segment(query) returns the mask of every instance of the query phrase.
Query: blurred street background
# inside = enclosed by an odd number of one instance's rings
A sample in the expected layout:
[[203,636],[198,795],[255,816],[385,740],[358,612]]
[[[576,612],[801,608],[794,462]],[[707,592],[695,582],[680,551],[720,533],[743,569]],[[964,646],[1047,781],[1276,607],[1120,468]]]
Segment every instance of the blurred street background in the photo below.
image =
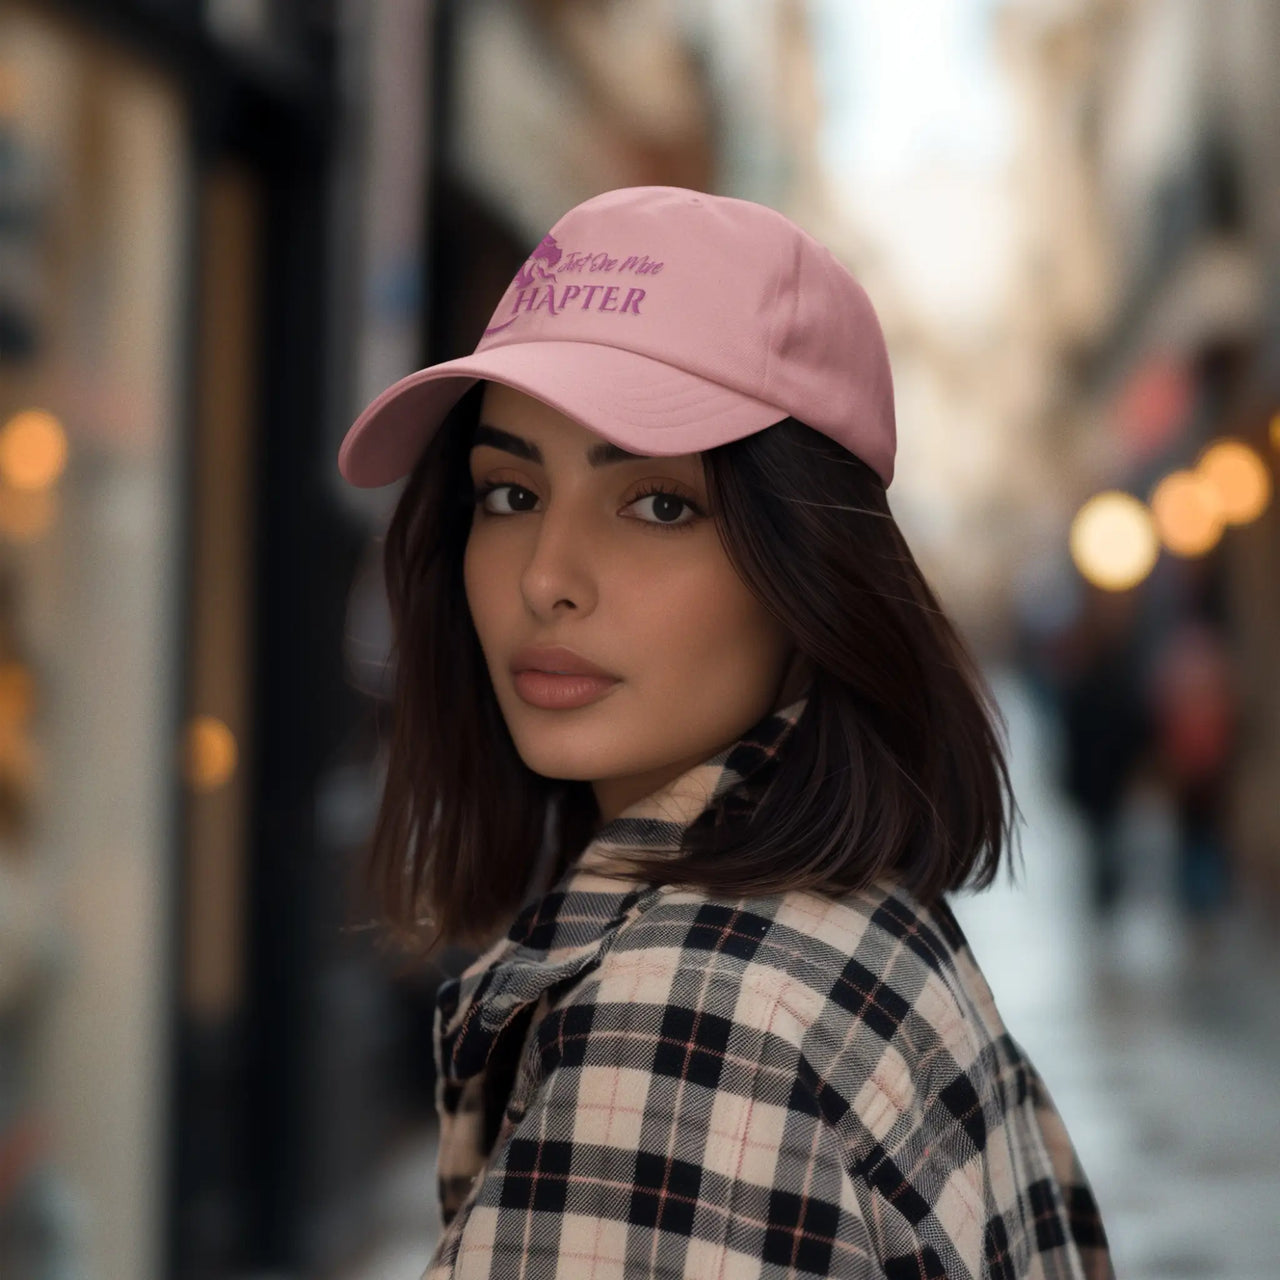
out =
[[885,326],[895,377],[900,448],[889,502],[925,572],[981,659],[1007,721],[1022,827],[1018,880],[952,900],[1009,1026],[1047,1080],[1095,1187],[1121,1280],[1280,1277],[1280,661],[1280,3],[1258,0],[0,0],[0,1278],[14,1280],[417,1280],[437,1238],[431,1024],[436,986],[472,957],[450,950],[428,971],[405,969],[377,947],[356,879],[379,790],[388,636],[377,541],[400,488],[354,491],[337,474],[337,447],[358,410],[403,373],[470,352],[505,286],[560,214],[597,191],[650,182],[692,187],[772,204],[832,248],[865,285]]

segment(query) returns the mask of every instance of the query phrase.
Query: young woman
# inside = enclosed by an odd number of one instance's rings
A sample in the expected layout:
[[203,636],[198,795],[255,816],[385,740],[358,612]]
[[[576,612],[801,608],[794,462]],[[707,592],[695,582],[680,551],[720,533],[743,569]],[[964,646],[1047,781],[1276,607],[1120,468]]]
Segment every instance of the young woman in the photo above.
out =
[[474,354],[410,374],[376,398],[347,433],[338,462],[347,481],[365,487],[407,477],[384,547],[396,655],[394,730],[369,864],[395,927],[482,949],[475,962],[440,987],[435,1027],[442,1235],[426,1277],[983,1277],[1106,1278],[1114,1275],[1098,1204],[1042,1078],[1004,1025],[945,893],[991,885],[1008,848],[1013,801],[989,692],[910,554],[886,502],[896,442],[891,378],[882,332],[865,292],[828,250],[780,213],[759,204],[672,187],[635,187],[602,193],[564,214],[510,284]]

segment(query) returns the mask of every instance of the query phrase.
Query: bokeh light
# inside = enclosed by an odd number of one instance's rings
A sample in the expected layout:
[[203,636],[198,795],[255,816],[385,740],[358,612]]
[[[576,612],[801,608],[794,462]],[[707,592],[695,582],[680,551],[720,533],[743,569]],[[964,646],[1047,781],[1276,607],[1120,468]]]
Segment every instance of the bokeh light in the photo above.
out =
[[189,723],[185,737],[184,776],[186,783],[197,792],[210,792],[224,785],[234,774],[238,760],[238,751],[235,737],[224,721],[210,715],[196,715]]
[[1143,580],[1150,572],[1158,555],[1159,547],[1150,514],[1144,504],[1131,495],[1117,490],[1108,490],[1094,496],[1081,507],[1071,524],[1069,543],[1072,558],[1082,576],[1096,585],[1111,591],[1126,590]]
[[1259,517],[1270,501],[1272,490],[1271,479],[1265,463],[1258,453],[1243,440],[1223,438],[1214,442],[1204,450],[1195,468],[1213,490],[1224,521],[1231,524],[1244,524]]
[[56,416],[44,410],[32,408],[15,413],[0,429],[0,479],[13,488],[24,490],[40,490],[52,485],[62,474],[66,466],[68,447],[65,431]]
[[1162,543],[1173,553],[1183,556],[1199,556],[1210,550],[1221,537],[1224,521],[1216,491],[1202,474],[1192,470],[1180,469],[1167,475],[1158,482],[1151,495],[1151,509],[1155,527]]

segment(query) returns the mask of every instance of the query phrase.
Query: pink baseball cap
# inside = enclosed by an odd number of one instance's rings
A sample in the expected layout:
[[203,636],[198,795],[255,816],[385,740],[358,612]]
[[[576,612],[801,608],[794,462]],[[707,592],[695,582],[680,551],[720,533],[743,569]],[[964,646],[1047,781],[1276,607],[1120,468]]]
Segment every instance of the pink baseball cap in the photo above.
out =
[[410,373],[380,393],[351,425],[339,449],[338,467],[345,481],[362,488],[384,485],[407,475],[450,408],[481,378],[530,394],[629,452],[659,456],[698,452],[753,434],[790,415],[831,437],[874,469],[887,487],[892,481],[896,436],[891,370],[881,326],[865,290],[826,247],[778,211],[755,202],[673,186],[634,186],[605,191],[568,210],[553,226],[510,283],[473,353]]

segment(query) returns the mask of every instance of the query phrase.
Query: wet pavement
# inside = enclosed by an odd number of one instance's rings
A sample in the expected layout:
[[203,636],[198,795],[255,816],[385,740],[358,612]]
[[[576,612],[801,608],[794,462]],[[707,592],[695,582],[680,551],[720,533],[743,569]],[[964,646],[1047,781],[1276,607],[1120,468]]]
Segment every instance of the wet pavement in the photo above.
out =
[[1080,822],[1053,786],[1054,729],[1012,677],[991,680],[1008,722],[1015,790],[1025,817],[1023,874],[1016,890],[1003,877],[985,894],[955,897],[955,908],[1008,1026],[1038,1066],[1065,1119],[1096,1193],[1120,1280],[1176,1280],[1181,1277],[1277,1280],[1280,1268],[1280,950],[1275,927],[1251,902],[1236,903],[1219,917],[1190,926],[1174,907],[1172,820],[1156,795],[1142,796],[1129,807],[1125,834],[1129,883],[1115,918],[1100,924],[1087,908],[1087,850]]

